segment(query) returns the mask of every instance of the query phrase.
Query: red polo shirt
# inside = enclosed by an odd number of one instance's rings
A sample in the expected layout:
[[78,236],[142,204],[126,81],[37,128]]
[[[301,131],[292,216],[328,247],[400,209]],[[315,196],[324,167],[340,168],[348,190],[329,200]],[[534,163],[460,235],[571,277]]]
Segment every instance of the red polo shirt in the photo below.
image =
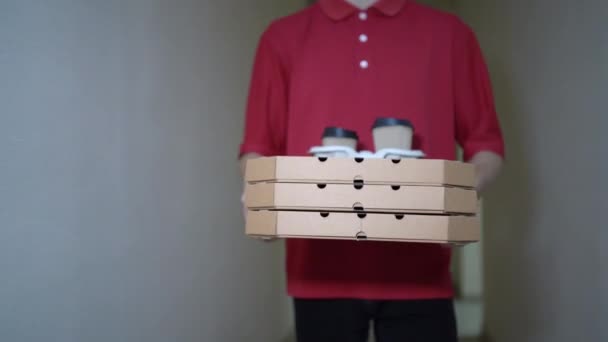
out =
[[[254,65],[246,116],[246,127],[240,153],[256,152],[265,155],[306,155],[309,148],[320,144],[322,131],[327,126],[338,126],[358,131],[361,149],[374,150],[371,128],[376,117],[398,117],[410,120],[415,127],[414,147],[423,150],[429,158],[454,159],[457,143],[463,147],[465,159],[480,151],[487,150],[503,155],[503,142],[495,111],[488,72],[475,36],[471,29],[456,17],[407,0],[382,0],[366,11],[360,11],[342,0],[323,0],[297,13],[273,22],[261,37]],[[295,297],[308,298],[410,299],[451,297],[450,250],[435,244],[289,239],[287,243],[288,293]]]

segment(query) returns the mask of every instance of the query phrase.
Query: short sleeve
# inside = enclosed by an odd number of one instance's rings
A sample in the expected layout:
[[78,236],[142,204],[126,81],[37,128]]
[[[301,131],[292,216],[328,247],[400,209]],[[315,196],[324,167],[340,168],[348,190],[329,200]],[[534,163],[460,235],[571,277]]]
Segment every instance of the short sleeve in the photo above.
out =
[[248,153],[258,153],[265,156],[280,155],[285,153],[286,122],[287,112],[287,76],[286,69],[276,48],[271,40],[271,33],[267,30],[262,36],[258,44],[251,77],[245,115],[245,125],[243,137],[240,147],[239,156]]
[[453,46],[453,78],[455,114],[455,136],[464,153],[464,159],[468,161],[477,153],[481,151],[490,151],[504,157],[505,153],[502,133],[496,111],[489,73],[477,39],[474,33],[466,24],[460,22],[455,32]]

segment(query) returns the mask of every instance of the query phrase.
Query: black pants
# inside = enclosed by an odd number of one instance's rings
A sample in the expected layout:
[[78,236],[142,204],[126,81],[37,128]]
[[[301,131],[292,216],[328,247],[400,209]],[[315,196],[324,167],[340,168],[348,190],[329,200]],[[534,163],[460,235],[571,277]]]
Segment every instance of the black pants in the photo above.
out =
[[376,342],[457,342],[457,330],[453,304],[451,300],[376,301],[359,300],[321,300],[295,299],[294,303],[295,311],[297,342],[368,342],[370,322],[373,322]]

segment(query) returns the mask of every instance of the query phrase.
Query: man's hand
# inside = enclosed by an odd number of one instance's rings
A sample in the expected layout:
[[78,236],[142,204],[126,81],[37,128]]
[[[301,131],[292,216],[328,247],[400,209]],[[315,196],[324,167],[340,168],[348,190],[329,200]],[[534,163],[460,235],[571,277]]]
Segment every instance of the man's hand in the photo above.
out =
[[241,200],[242,214],[245,221],[246,221],[247,217],[247,208],[245,204],[245,192],[243,191],[241,196]]
[[481,151],[473,156],[469,162],[475,166],[477,183],[476,185],[476,189],[480,195],[485,191],[490,184],[494,182],[502,170],[503,160],[501,156],[493,152],[487,151]]

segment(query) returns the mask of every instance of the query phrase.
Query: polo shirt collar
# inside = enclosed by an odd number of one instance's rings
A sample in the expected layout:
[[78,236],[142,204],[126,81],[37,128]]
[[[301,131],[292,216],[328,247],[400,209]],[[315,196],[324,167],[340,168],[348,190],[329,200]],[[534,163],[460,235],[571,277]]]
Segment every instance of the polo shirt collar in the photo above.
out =
[[[341,20],[361,10],[344,0],[319,0],[319,3],[324,13],[334,20]],[[386,16],[393,16],[398,14],[409,0],[380,0],[370,7],[377,9]]]

